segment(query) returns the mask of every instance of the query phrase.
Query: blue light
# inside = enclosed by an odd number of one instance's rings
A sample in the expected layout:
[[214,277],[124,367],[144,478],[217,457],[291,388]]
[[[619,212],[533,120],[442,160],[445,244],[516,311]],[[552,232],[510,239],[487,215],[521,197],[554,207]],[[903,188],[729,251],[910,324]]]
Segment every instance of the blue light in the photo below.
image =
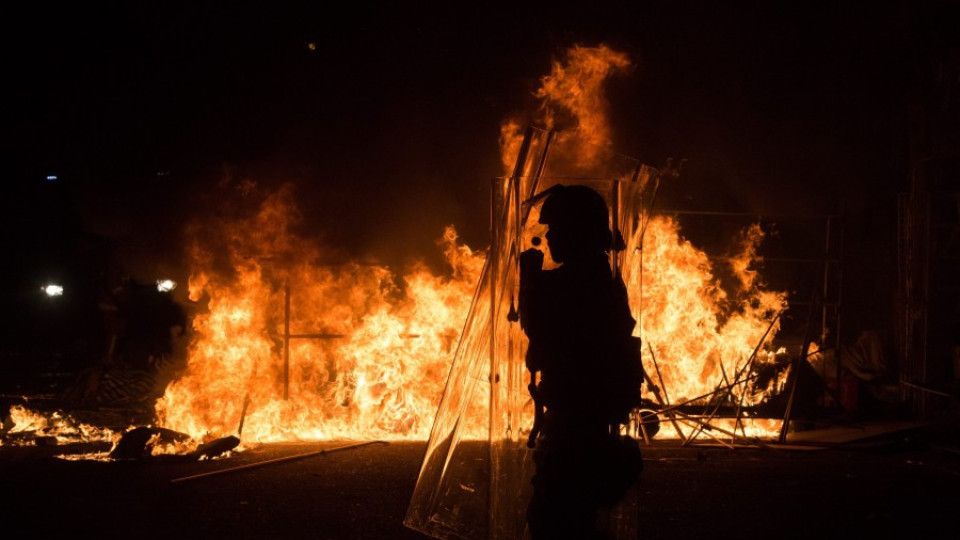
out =
[[59,178],[55,175],[47,175],[46,178],[47,181],[55,181]]

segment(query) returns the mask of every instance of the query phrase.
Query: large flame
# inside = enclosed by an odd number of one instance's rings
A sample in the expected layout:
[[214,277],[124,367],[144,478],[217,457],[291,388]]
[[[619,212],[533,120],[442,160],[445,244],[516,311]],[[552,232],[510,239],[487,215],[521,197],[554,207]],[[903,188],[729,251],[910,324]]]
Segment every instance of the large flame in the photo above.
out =
[[[635,313],[639,313],[639,332],[645,344],[643,358],[646,369],[656,385],[662,386],[673,403],[683,402],[702,396],[739,380],[744,382],[731,387],[728,402],[746,406],[756,405],[776,388],[759,388],[747,383],[751,362],[757,365],[774,360],[769,348],[779,328],[779,313],[786,308],[786,293],[765,290],[754,267],[759,260],[756,250],[764,234],[758,225],[753,225],[744,230],[738,240],[737,252],[725,261],[736,280],[732,294],[726,291],[715,276],[715,265],[706,254],[681,237],[679,224],[673,218],[655,217],[650,220],[643,239],[642,256],[634,260],[643,270],[632,272],[633,281],[628,284]],[[778,428],[776,423],[750,422],[751,435],[762,435]]]
[[554,61],[550,73],[541,79],[541,86],[534,94],[539,100],[539,106],[535,118],[510,118],[502,124],[500,142],[502,159],[506,170],[510,171],[518,152],[524,125],[534,123],[551,130],[562,130],[564,134],[562,154],[572,161],[568,167],[584,170],[593,168],[605,160],[612,148],[611,126],[609,120],[609,104],[604,92],[604,84],[610,76],[624,71],[631,66],[627,55],[603,45],[592,47],[576,45],[567,50],[563,59]]
[[[192,337],[184,372],[168,386],[155,408],[161,425],[203,439],[242,433],[244,440],[266,441],[344,438],[426,438],[447,377],[449,367],[483,262],[483,256],[458,243],[453,227],[447,227],[438,243],[451,265],[446,275],[436,275],[420,264],[400,276],[386,267],[355,262],[328,264],[320,246],[296,232],[299,216],[292,185],[264,193],[251,182],[235,186],[231,204],[224,203],[216,218],[197,223],[189,229],[190,299],[203,309],[192,319]],[[644,364],[675,403],[710,392],[741,371],[756,347],[770,344],[778,328],[773,316],[785,307],[785,294],[764,290],[755,265],[762,232],[756,225],[744,231],[737,251],[729,260],[736,287],[721,287],[712,260],[682,237],[677,220],[647,216],[648,224],[629,290],[644,344]],[[500,133],[503,163],[509,171],[519,150],[522,125],[534,123],[564,132],[557,154],[576,171],[596,170],[611,153],[611,127],[603,86],[608,77],[630,67],[628,56],[609,47],[572,47],[540,82],[538,118],[505,120]],[[741,385],[731,395],[745,405],[757,403],[763,395],[746,391]]]
[[713,265],[706,254],[681,237],[678,223],[671,218],[658,217],[651,220],[646,232],[642,257],[635,260],[642,265],[642,272],[633,272],[634,282],[630,284],[635,311],[640,313],[641,335],[651,351],[658,361],[660,373],[673,399],[682,400],[694,398],[712,389],[726,376],[732,380],[734,374],[742,370],[756,346],[770,343],[779,327],[776,321],[767,333],[775,314],[785,307],[785,294],[759,289],[755,271],[749,267],[756,259],[755,250],[763,232],[755,225],[743,233],[740,252],[728,261],[739,281],[735,298],[730,298],[714,276]]
[[[436,276],[419,266],[398,279],[388,268],[352,263],[324,267],[317,247],[294,233],[298,213],[289,186],[265,196],[252,213],[223,219],[193,238],[191,296],[207,303],[208,311],[194,318],[195,340],[190,348],[187,372],[169,387],[156,408],[164,425],[196,436],[234,434],[242,423],[244,437],[262,441],[323,438],[424,438],[428,433],[483,259],[457,242],[453,227],[446,230],[440,243],[451,264],[450,276]],[[729,268],[738,281],[735,291],[725,293],[706,254],[683,239],[677,221],[656,217],[648,222],[634,282],[628,284],[639,322],[638,331],[648,345],[644,360],[651,373],[655,354],[661,382],[675,403],[710,392],[742,370],[756,347],[769,344],[778,329],[772,315],[785,307],[785,294],[763,290],[754,265],[762,231],[756,226],[745,229]],[[563,149],[574,167],[591,168],[611,152],[609,116],[602,85],[609,76],[630,66],[627,56],[604,46],[571,48],[541,81],[539,123],[549,128],[564,127]],[[520,122],[508,119],[500,132],[505,166],[511,164],[519,148]],[[315,334],[289,340],[288,389],[283,386],[285,317],[289,316],[289,334]],[[746,405],[755,404],[762,396],[746,392],[744,384],[732,394]],[[284,312],[288,286],[290,309]]]
[[[629,244],[643,251],[641,257],[634,258],[633,281],[628,284],[633,310],[638,316],[637,334],[644,338],[644,363],[656,384],[663,387],[673,404],[705,395],[738,380],[743,381],[725,393],[727,400],[745,406],[756,405],[780,387],[757,388],[746,382],[749,362],[761,364],[774,359],[769,350],[780,326],[777,314],[786,308],[786,293],[766,290],[758,274],[758,248],[764,235],[758,224],[743,229],[733,254],[725,260],[726,270],[736,281],[721,288],[716,267],[706,253],[682,238],[679,223],[674,219],[644,216],[648,223]],[[535,95],[541,100],[536,122],[549,129],[561,129],[559,141],[569,172],[595,172],[611,157],[612,143],[609,109],[603,86],[610,76],[626,71],[631,66],[627,55],[602,45],[596,47],[576,46],[569,49],[562,61],[556,61]],[[507,172],[520,145],[523,121],[514,118],[502,124],[501,147]],[[750,422],[747,431],[764,435],[777,428],[774,423]],[[774,386],[783,384],[782,377]]]
[[221,219],[196,230],[191,251],[194,268],[190,281],[191,298],[207,303],[207,311],[193,318],[193,339],[185,374],[168,387],[156,410],[164,426],[196,436],[222,436],[238,432],[242,423],[243,439],[265,441],[300,439],[426,437],[483,259],[458,243],[453,227],[446,228],[439,244],[451,266],[450,276],[435,276],[420,264],[398,279],[388,268],[351,262],[334,266],[321,265],[317,247],[294,232],[298,216],[290,185],[264,197],[253,191],[246,197],[263,197],[252,215]]

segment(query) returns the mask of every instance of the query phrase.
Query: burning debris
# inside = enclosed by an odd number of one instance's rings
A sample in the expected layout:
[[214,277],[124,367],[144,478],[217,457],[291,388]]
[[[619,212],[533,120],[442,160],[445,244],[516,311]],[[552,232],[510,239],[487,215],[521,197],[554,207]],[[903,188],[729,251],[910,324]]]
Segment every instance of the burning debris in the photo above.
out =
[[[747,229],[741,237],[737,254],[726,260],[738,280],[732,294],[720,286],[712,263],[704,253],[682,238],[678,222],[668,217],[649,218],[640,255],[635,261],[639,268],[628,287],[637,293],[632,298],[644,338],[643,360],[648,372],[656,375],[658,381],[647,388],[662,388],[670,393],[657,397],[650,389],[649,398],[666,398],[664,405],[709,398],[707,406],[715,408],[721,401],[739,408],[761,404],[769,395],[782,391],[783,379],[771,381],[763,387],[748,383],[756,379],[755,367],[775,361],[775,351],[769,350],[780,324],[780,315],[786,307],[786,293],[765,290],[753,268],[757,261],[756,248],[762,238],[762,231],[756,226]],[[780,423],[747,418],[736,422],[746,436],[754,437],[771,434]],[[675,436],[683,437],[671,423]]]
[[44,413],[36,412],[23,405],[12,405],[6,415],[0,428],[0,445],[24,445],[31,444],[52,446],[72,443],[111,442],[117,434],[112,430],[98,427],[82,422],[73,416],[59,411]]
[[175,457],[194,460],[215,458],[223,455],[237,448],[240,444],[240,437],[232,436],[222,437],[199,444],[186,434],[163,428],[149,427],[137,427],[127,431],[123,434],[110,452],[109,457],[116,460],[143,459],[154,457]]
[[[331,263],[323,248],[299,231],[300,215],[294,186],[286,184],[273,192],[246,181],[221,183],[217,215],[188,226],[189,298],[193,302],[187,351],[159,396],[150,396],[156,428],[119,429],[108,436],[119,440],[112,456],[126,458],[173,451],[192,456],[201,441],[223,441],[229,447],[242,431],[245,442],[350,439],[427,439],[451,369],[464,342],[483,267],[490,255],[460,244],[451,225],[437,241],[449,264],[446,275],[437,275],[417,264],[402,275],[384,266],[353,261]],[[544,178],[544,186],[560,177],[588,178],[609,173],[636,183],[638,204],[628,209],[635,222],[622,231],[631,250],[619,263],[629,288],[648,375],[645,413],[638,414],[635,429],[692,440],[705,424],[749,438],[774,434],[780,423],[750,417],[747,412],[783,389],[786,369],[759,378],[756,368],[774,363],[773,341],[786,305],[785,293],[766,290],[757,272],[757,251],[765,232],[756,224],[743,230],[734,253],[722,263],[735,280],[720,284],[718,263],[683,238],[678,220],[656,214],[653,204],[659,181],[679,174],[678,161],[656,170],[615,155],[602,87],[606,79],[631,67],[626,55],[602,46],[573,48],[542,81],[538,117],[514,118],[502,123],[501,144],[504,163],[511,166],[523,152],[542,155],[538,170],[532,158],[519,174]],[[114,386],[120,400],[124,391],[147,384],[115,370],[101,374],[95,394],[104,398]],[[458,429],[462,436],[486,438],[486,403],[469,404],[477,414],[463,414]],[[537,150],[524,149],[524,124],[544,125]],[[693,406],[738,411],[731,426],[708,412],[692,414]],[[525,241],[544,232],[533,226],[521,232]],[[171,284],[158,282],[159,294],[168,300]],[[661,423],[657,410],[666,410],[670,421]],[[537,223],[535,205],[525,223]]]
[[196,460],[214,458],[226,455],[240,445],[240,440],[236,435],[200,441],[186,434],[163,428],[148,426],[115,429],[100,427],[81,421],[73,415],[56,411],[45,413],[34,412],[21,405],[12,406],[0,429],[0,445],[57,447],[61,453],[58,457],[70,460],[139,460],[157,458]]
[[[351,262],[334,265],[323,264],[318,248],[293,230],[298,211],[290,184],[270,194],[245,185],[236,195],[255,210],[252,215],[239,212],[193,230],[191,292],[199,312],[193,317],[191,339],[184,367],[160,397],[153,394],[158,374],[116,362],[83,373],[57,397],[79,407],[138,407],[144,399],[155,404],[159,428],[129,429],[111,456],[122,459],[173,452],[189,455],[196,449],[184,447],[187,441],[225,440],[242,430],[244,439],[254,442],[348,438],[425,438],[483,257],[458,242],[454,228],[447,228],[438,242],[451,267],[448,276],[436,276],[419,263],[401,277],[382,266]],[[120,436],[126,428],[120,426],[103,439]],[[184,434],[167,441],[171,432]]]

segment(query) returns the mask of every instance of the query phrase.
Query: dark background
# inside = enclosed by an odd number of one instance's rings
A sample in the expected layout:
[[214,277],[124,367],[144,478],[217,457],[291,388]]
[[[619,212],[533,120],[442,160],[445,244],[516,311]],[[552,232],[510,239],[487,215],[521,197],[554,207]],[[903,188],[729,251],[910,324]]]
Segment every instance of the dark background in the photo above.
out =
[[[347,540],[427,540],[427,536],[402,526],[422,459],[425,443],[394,441],[388,446],[376,445],[170,484],[170,480],[301,455],[342,445],[338,442],[251,444],[229,458],[196,462],[161,458],[107,462],[54,460],[51,456],[91,449],[5,445],[0,448],[0,470],[5,486],[18,495],[4,503],[9,515],[25,518],[6,525],[9,531],[36,531],[40,522],[43,538],[97,537],[106,540],[129,539],[132,531],[145,540],[163,539],[257,538]],[[734,451],[699,442],[688,445],[656,439],[643,449],[645,463],[638,494],[638,537],[653,539],[678,538],[764,538],[844,540],[851,538],[949,538],[960,496],[956,487],[957,461],[942,444],[945,435],[921,433],[915,428],[905,434],[820,451],[739,447]],[[53,510],[61,519],[49,518]]]
[[[502,173],[497,142],[502,119],[533,106],[538,81],[569,46],[606,44],[631,56],[635,68],[609,83],[616,150],[658,167],[669,157],[687,158],[681,177],[663,188],[662,206],[780,214],[844,214],[847,277],[857,284],[846,294],[854,328],[889,327],[896,274],[896,195],[908,187],[909,106],[926,92],[929,60],[960,36],[956,2],[836,1],[820,2],[623,2],[568,5],[325,6],[320,2],[192,4],[129,2],[37,5],[8,11],[2,19],[5,100],[3,184],[4,348],[45,317],[38,286],[50,279],[87,283],[98,278],[106,252],[115,253],[123,270],[146,282],[168,274],[184,280],[182,225],[208,210],[219,180],[248,177],[265,186],[294,181],[305,217],[303,232],[350,256],[400,266],[417,257],[440,267],[435,241],[446,224],[455,224],[468,245],[486,246],[489,179]],[[96,318],[88,297],[61,318],[74,329]]]

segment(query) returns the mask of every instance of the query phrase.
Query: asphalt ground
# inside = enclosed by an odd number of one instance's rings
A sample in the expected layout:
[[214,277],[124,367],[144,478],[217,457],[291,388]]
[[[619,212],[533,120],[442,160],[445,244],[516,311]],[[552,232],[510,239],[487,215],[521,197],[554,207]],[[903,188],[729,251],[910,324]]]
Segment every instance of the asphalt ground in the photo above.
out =
[[[425,539],[423,535],[401,525],[425,449],[423,442],[398,442],[321,455],[176,483],[170,480],[341,446],[344,442],[256,445],[225,459],[202,461],[157,460],[100,462],[61,460],[54,455],[79,448],[48,446],[0,446],[0,529],[4,538],[195,539]],[[645,465],[640,491],[639,539],[700,538],[893,538],[956,537],[960,499],[960,453],[952,446],[942,446],[944,437],[909,431],[854,445],[822,449],[684,446],[675,441],[657,441],[644,447]]]

